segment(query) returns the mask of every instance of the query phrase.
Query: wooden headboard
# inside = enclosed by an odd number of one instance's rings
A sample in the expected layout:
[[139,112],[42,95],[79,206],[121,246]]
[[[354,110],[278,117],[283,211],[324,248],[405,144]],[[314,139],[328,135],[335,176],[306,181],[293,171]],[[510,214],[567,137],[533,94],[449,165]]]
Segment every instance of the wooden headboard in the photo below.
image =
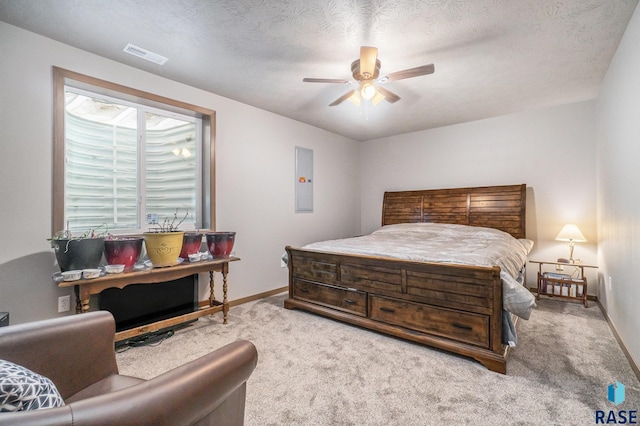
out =
[[516,238],[526,238],[526,184],[516,185],[429,190],[385,192],[383,202],[382,225],[402,223],[431,222],[460,224],[495,228],[509,233]]

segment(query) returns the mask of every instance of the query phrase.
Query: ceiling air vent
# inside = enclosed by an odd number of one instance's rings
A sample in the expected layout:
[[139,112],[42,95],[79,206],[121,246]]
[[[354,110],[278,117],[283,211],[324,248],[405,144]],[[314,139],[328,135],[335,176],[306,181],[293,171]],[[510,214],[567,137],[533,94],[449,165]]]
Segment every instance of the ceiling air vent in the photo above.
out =
[[160,55],[149,51],[143,48],[134,45],[130,43],[128,43],[123,50],[125,52],[160,65],[164,64],[168,60],[169,59]]

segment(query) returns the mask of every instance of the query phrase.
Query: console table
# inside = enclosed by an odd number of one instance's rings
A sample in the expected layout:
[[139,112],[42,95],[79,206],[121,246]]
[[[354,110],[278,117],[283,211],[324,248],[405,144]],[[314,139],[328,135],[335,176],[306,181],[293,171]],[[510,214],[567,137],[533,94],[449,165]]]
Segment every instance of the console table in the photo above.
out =
[[[83,279],[76,281],[63,281],[57,284],[60,288],[74,287],[76,298],[76,313],[83,313],[89,311],[90,296],[98,294],[105,289],[114,287],[123,288],[130,284],[151,284],[174,280],[198,273],[209,272],[209,279],[210,293],[208,302],[204,301],[204,306],[193,312],[116,333],[116,342],[143,334],[159,330],[166,327],[179,324],[222,311],[223,315],[223,323],[227,325],[227,316],[229,305],[227,298],[227,276],[229,269],[229,263],[241,259],[236,257],[230,257],[222,259],[204,260],[192,263],[186,262],[175,266],[160,268],[149,268],[142,270],[107,275],[92,279]],[[223,298],[222,302],[215,299],[214,288],[214,272],[221,272],[223,277]]]

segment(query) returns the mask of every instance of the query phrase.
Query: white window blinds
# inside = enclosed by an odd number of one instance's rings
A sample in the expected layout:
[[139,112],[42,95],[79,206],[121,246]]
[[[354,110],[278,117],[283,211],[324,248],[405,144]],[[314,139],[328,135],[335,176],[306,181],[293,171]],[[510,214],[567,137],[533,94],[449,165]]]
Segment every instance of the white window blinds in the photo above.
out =
[[70,230],[86,230],[106,224],[110,230],[139,231],[147,229],[146,215],[161,221],[166,217],[172,218],[176,212],[182,218],[188,210],[189,215],[180,228],[184,230],[199,228],[198,213],[201,188],[202,135],[200,119],[114,99],[67,86],[65,92],[66,101],[65,122],[65,222]]

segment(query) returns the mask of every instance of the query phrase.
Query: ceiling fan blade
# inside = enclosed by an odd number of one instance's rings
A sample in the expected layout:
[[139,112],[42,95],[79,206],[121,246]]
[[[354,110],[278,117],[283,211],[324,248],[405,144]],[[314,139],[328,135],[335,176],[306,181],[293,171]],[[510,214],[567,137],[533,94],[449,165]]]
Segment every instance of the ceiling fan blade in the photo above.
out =
[[391,73],[385,76],[378,80],[379,83],[384,83],[388,81],[394,81],[425,75],[434,73],[434,64],[430,64],[413,68]]
[[361,46],[360,51],[360,73],[365,79],[369,79],[373,77],[376,69],[376,65],[378,49],[374,47],[366,46]]
[[351,90],[330,104],[329,106],[334,106],[338,105],[344,101],[349,98],[354,94],[355,90]]
[[401,99],[398,95],[383,87],[379,86],[375,88],[383,95],[384,95],[385,99],[386,100],[391,103],[394,103]]
[[351,81],[340,79],[332,79],[312,78],[303,78],[303,82],[320,83],[330,83],[349,84],[350,82]]

